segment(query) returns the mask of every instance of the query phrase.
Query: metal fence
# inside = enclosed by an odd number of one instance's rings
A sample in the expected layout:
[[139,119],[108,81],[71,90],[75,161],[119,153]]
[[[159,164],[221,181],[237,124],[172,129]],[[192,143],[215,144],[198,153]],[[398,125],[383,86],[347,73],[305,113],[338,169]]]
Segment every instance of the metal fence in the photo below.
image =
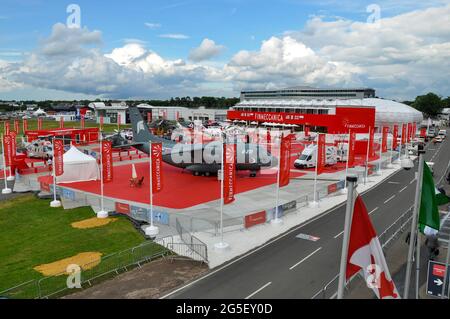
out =
[[[178,255],[187,256],[186,251],[191,250],[200,251],[195,242],[187,247],[189,245],[182,243],[175,243],[172,236],[164,237],[153,242],[146,242],[138,246],[97,259],[94,259],[82,265],[77,265],[82,269],[81,274],[81,287],[86,288],[92,286],[95,282],[112,277],[121,273],[135,268],[159,258],[169,256],[176,259]],[[51,276],[29,281],[0,292],[0,296],[15,299],[42,299],[57,298],[72,292],[68,287],[67,282],[68,275],[65,271],[56,275]]]
[[[201,260],[207,263],[208,261],[207,245],[188,231],[182,227],[177,218],[176,221],[176,229],[179,236],[183,243],[187,245],[194,254],[193,255],[201,258]],[[192,259],[196,259],[198,258],[194,258]]]
[[[378,236],[381,245],[384,250],[388,249],[391,243],[396,239],[409,228],[412,219],[413,209],[412,205],[408,210],[401,215],[397,220]],[[337,294],[338,287],[339,273],[331,280],[320,290],[310,299],[331,299],[336,298]],[[347,291],[351,289],[351,285],[355,278],[359,278],[360,274],[359,272],[347,281],[346,288]]]

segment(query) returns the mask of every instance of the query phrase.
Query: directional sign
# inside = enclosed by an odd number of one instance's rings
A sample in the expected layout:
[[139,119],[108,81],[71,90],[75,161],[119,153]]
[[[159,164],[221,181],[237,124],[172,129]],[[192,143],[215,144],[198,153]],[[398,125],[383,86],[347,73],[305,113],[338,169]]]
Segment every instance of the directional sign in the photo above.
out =
[[[427,286],[427,294],[436,297],[441,297],[443,285],[444,285],[445,264],[433,261],[429,261],[428,269]],[[450,273],[450,267],[448,267],[447,272],[447,291],[445,292],[445,296],[448,297],[448,292]]]
[[310,241],[316,242],[317,241],[321,238],[320,237],[316,237],[311,235],[300,233],[302,234],[297,235],[296,238],[303,239]]

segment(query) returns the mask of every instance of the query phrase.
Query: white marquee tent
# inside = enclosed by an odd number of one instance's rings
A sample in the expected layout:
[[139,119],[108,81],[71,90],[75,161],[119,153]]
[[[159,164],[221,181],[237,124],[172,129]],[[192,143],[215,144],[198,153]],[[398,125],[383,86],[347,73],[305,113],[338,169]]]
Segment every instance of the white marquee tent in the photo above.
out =
[[71,148],[65,153],[63,157],[64,165],[64,171],[63,175],[57,177],[57,183],[72,183],[79,182],[96,180],[100,179],[100,174],[99,167],[95,158],[85,154],[72,145]]

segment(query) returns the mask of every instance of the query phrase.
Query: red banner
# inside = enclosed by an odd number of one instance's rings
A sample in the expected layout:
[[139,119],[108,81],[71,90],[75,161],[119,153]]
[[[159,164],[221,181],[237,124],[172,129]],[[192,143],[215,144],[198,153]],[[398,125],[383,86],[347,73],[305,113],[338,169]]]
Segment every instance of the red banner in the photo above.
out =
[[236,144],[223,144],[224,157],[223,188],[224,186],[223,192],[224,196],[223,200],[225,205],[229,204],[235,201],[235,196],[234,198],[236,187]]
[[427,128],[425,127],[423,128],[421,128],[420,133],[420,137],[425,138],[426,138],[427,134]]
[[398,146],[398,140],[397,142],[398,136],[398,125],[394,125],[393,134],[393,149],[396,150]]
[[151,145],[152,167],[152,187],[153,193],[156,193],[162,190],[163,186],[162,173],[162,143],[152,143]]
[[120,129],[121,119],[121,114],[118,114],[117,119],[117,123],[118,129]]
[[12,143],[12,139],[11,135],[4,135],[3,138],[4,150],[3,150],[5,158],[5,166],[10,166],[12,161],[12,147],[13,147]]
[[416,136],[417,130],[417,123],[413,123],[412,130],[413,128],[412,135],[413,140]]
[[318,175],[322,174],[325,168],[326,164],[326,148],[325,150],[326,144],[326,135],[324,134],[319,134],[318,136],[318,140],[317,159],[317,173]]
[[13,131],[10,132],[11,140],[11,158],[14,159],[16,157],[17,153],[17,143],[16,136],[17,138],[17,133]]
[[267,150],[270,154],[271,150],[271,142],[272,144],[271,137],[271,132],[268,128],[267,131]]
[[129,204],[119,203],[121,202],[116,202],[115,205],[115,211],[118,213],[126,214],[130,214],[130,206]]
[[148,112],[147,115],[147,122],[149,125],[152,121],[152,112]]
[[388,137],[389,127],[383,127],[382,130],[382,153],[386,153],[388,150]]
[[413,124],[409,123],[407,125],[407,142],[409,143],[411,141],[412,131],[412,125]]
[[282,135],[281,141],[279,170],[280,168],[279,177],[279,187],[283,187],[289,185],[290,179],[290,166],[291,144],[291,139],[289,136],[283,137]]
[[84,129],[85,127],[85,116],[83,115],[81,115],[81,128]]
[[305,137],[311,136],[310,135],[310,127],[309,126],[305,126]]
[[28,131],[28,124],[27,119],[23,119],[23,132],[26,133],[24,132]]
[[100,130],[102,131],[103,130],[104,120],[103,116],[101,114],[100,119],[99,123],[100,121],[99,125],[100,123]]
[[262,211],[260,212],[245,216],[245,228],[250,228],[257,225],[262,224],[264,224],[266,221],[267,215],[266,211]]
[[53,143],[54,143],[54,148],[53,165],[55,165],[55,174],[56,176],[60,176],[64,174],[64,165],[63,161],[64,149],[64,145],[62,140],[57,140],[55,139]]
[[112,142],[110,141],[103,140],[102,143],[102,160],[103,178],[103,182],[105,183],[112,182],[113,180],[113,168],[112,147]]
[[374,139],[374,133],[375,129],[371,128],[370,127],[369,142],[369,157],[373,157],[375,156]]
[[349,141],[348,158],[348,165],[349,167],[353,167],[355,164],[355,157],[356,139],[356,132],[351,132],[349,136]]
[[20,129],[19,122],[18,120],[14,120],[14,128],[16,133],[18,134],[20,133]]
[[42,118],[38,118],[38,130],[42,130]]
[[406,144],[407,140],[407,128],[406,124],[402,124],[402,132],[401,143],[402,145]]
[[4,124],[4,133],[5,135],[9,135],[10,133],[10,125],[9,121],[5,121]]
[[61,129],[64,128],[64,118],[62,115],[60,118],[60,127]]

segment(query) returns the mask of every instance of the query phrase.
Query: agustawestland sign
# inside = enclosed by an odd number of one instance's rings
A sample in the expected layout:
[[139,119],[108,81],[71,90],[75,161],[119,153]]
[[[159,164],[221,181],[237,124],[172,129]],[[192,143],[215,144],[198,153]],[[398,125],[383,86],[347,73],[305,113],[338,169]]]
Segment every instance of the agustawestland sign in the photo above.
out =
[[324,114],[299,114],[287,113],[265,112],[241,111],[228,111],[228,120],[240,120],[262,122],[268,122],[284,124],[291,124],[327,127],[329,133],[343,133],[351,130],[357,133],[367,133],[370,127],[375,127],[375,108],[366,107],[362,108],[352,107],[336,107],[336,115]]

